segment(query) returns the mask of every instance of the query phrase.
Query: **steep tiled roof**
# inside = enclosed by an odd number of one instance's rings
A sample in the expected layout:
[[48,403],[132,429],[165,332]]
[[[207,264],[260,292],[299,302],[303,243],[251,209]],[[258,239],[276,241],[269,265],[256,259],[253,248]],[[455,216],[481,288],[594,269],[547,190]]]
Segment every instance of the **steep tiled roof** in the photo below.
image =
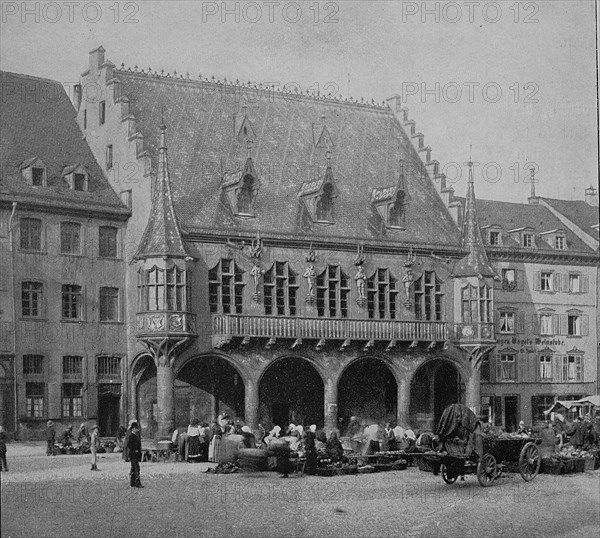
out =
[[[354,104],[245,88],[247,99],[247,115],[257,136],[253,146],[253,160],[259,172],[259,188],[252,218],[234,216],[222,195],[221,182],[224,173],[234,172],[242,167],[246,158],[246,145],[234,128],[242,108],[239,89],[233,86],[166,78],[115,70],[115,77],[120,80],[121,94],[130,99],[130,112],[136,117],[136,128],[143,134],[145,147],[155,153],[160,138],[156,119],[159,109],[164,106],[164,120],[169,129],[169,163],[174,206],[182,228],[186,232],[217,230],[224,233],[253,232],[315,238],[340,238],[373,239],[395,242],[416,242],[458,246],[459,232],[431,182],[417,174],[406,179],[411,201],[406,210],[406,231],[392,231],[373,224],[374,213],[370,198],[372,188],[389,186],[397,182],[401,155],[417,161],[419,157],[390,108]],[[324,148],[316,147],[313,127],[322,121],[324,115],[332,146],[332,164],[337,194],[333,215],[333,224],[324,225],[308,223],[299,195],[302,184],[323,177],[327,162]]]
[[[521,249],[525,251],[533,250],[523,246],[507,232],[521,228],[530,228],[536,234],[558,229],[565,230],[565,234],[568,250],[587,252],[592,250],[573,233],[545,207],[535,204],[527,204],[490,200],[477,199],[479,226],[483,227],[498,225],[502,230],[502,247],[486,247],[488,251],[501,248]],[[544,241],[539,238],[536,242],[536,249],[549,251],[558,252]],[[466,199],[454,196],[454,200],[462,201],[463,205]]]
[[[2,89],[0,139],[1,158],[0,175],[0,191],[4,200],[68,209],[86,210],[119,213],[126,217],[129,213],[109,184],[83,137],[76,120],[76,112],[61,83],[46,79],[0,71],[0,81]],[[88,192],[71,190],[62,176],[65,166],[83,164],[89,173]],[[21,167],[32,162],[38,157],[47,167],[47,186],[32,187],[22,176]]]
[[590,205],[584,201],[566,200],[554,199],[542,197],[541,199],[557,211],[561,213],[582,230],[596,239],[599,239],[599,234],[597,229],[592,228],[593,225],[598,225],[599,221],[599,208]]
[[158,168],[154,184],[151,207],[147,225],[135,256],[136,259],[154,257],[186,258],[188,255],[183,242],[172,202],[166,144],[166,127],[162,124],[161,129]]

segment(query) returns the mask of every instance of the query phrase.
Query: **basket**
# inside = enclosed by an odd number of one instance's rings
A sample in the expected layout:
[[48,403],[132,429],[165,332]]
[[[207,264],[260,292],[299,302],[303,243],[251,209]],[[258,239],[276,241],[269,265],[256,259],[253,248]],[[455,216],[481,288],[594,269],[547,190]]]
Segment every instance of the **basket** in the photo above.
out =
[[591,456],[586,456],[584,459],[584,471],[593,471],[595,466],[595,458]]
[[352,474],[357,474],[358,465],[345,465],[341,467],[342,474],[347,474],[345,475]]
[[570,458],[568,458],[563,460],[564,466],[564,474],[570,474],[574,472],[574,460]]
[[390,463],[376,463],[372,466],[374,466],[376,472],[381,472],[388,471],[392,470],[392,464]]
[[328,477],[340,475],[342,474],[342,469],[333,467],[317,467],[316,472],[318,476]]
[[542,458],[541,472],[545,474],[558,475],[564,474],[564,465],[562,461],[550,458]]
[[575,458],[573,461],[573,472],[576,473],[581,473],[585,472],[585,458]]

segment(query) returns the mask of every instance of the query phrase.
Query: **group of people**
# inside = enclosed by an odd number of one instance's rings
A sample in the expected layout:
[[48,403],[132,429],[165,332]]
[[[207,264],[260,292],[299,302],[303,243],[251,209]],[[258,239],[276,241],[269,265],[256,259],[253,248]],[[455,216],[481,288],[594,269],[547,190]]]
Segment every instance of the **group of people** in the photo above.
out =
[[405,428],[398,424],[393,427],[391,423],[379,424],[361,420],[355,416],[351,416],[349,422],[345,436],[350,439],[352,452],[364,455],[370,455],[377,452],[400,451],[409,451],[418,446],[429,446],[434,435],[430,432],[423,432],[418,435],[409,427]]

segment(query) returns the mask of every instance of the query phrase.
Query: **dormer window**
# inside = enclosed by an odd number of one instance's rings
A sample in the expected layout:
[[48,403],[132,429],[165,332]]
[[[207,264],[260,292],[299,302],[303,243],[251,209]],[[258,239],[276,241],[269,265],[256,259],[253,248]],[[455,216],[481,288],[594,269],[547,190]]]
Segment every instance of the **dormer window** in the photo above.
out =
[[534,245],[533,238],[533,234],[531,233],[523,233],[522,240],[522,244],[524,248],[532,248]]
[[396,203],[390,205],[389,210],[388,225],[391,227],[401,227],[403,224],[404,211],[403,210],[403,193],[399,193]]
[[489,234],[489,245],[492,246],[500,246],[500,232],[498,231],[490,231]]
[[24,162],[21,166],[21,172],[25,180],[31,185],[35,187],[47,186],[47,176],[45,163],[36,157],[35,157]]
[[564,236],[560,235],[559,235],[554,238],[554,247],[559,250],[564,250],[565,248],[565,240]]
[[333,218],[332,214],[333,212],[333,185],[330,183],[328,183],[323,186],[323,193],[321,197],[317,200],[316,209],[316,217],[318,222],[332,222]]
[[70,189],[76,191],[88,191],[89,183],[89,175],[85,167],[81,165],[76,165],[74,166],[67,166],[63,171],[63,175]]
[[393,187],[379,188],[374,188],[371,193],[371,202],[375,207],[381,218],[388,228],[404,229],[406,206],[408,201],[408,197],[404,189],[398,186]]
[[248,215],[252,214],[252,207],[254,187],[254,178],[250,175],[246,175],[243,180],[242,185],[238,192],[237,199],[237,214],[244,214]]
[[233,214],[245,217],[250,217],[254,216],[254,207],[260,184],[259,180],[253,165],[252,159],[248,158],[242,171],[224,174],[221,181],[221,187],[227,198]]

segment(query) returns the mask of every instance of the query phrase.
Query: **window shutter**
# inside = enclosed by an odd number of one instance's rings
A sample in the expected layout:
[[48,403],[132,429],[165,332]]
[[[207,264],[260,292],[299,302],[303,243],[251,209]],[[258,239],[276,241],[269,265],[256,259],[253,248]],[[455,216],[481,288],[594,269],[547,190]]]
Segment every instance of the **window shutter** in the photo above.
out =
[[498,426],[502,425],[502,400],[501,396],[494,396],[493,400],[494,402],[494,426]]
[[525,316],[523,312],[516,312],[515,315],[515,331],[520,334],[525,332]]
[[517,379],[516,381],[520,382],[524,382],[528,381],[528,355],[521,354],[515,357],[516,365],[516,369]]
[[562,292],[569,292],[570,290],[570,283],[569,274],[567,273],[565,274],[559,276],[561,276],[562,284]]
[[586,275],[582,275],[581,278],[581,292],[584,293],[588,293],[589,281],[589,277]]
[[524,290],[524,284],[525,276],[524,271],[520,270],[515,270],[516,280],[516,288],[519,292]]
[[502,371],[501,369],[502,367],[500,359],[500,355],[496,355],[495,359],[496,365],[495,371],[496,373],[496,380],[494,381],[498,382],[502,381]]
[[535,273],[534,271],[534,276],[533,289],[537,291],[540,291],[541,287],[541,272],[537,271]]
[[536,335],[540,335],[540,319],[538,314],[537,313],[533,313],[531,317],[531,332]]
[[581,335],[584,336],[588,336],[589,330],[589,316],[585,315],[581,315]]
[[559,273],[553,273],[552,276],[552,291],[556,292],[561,291],[561,276],[563,276]]
[[552,357],[552,382],[562,382],[562,357],[557,355]]
[[561,331],[561,319],[560,315],[556,314],[552,314],[552,333],[556,335],[558,335],[562,334]]
[[564,314],[560,314],[560,330],[559,334],[562,335],[567,335],[568,333],[568,315]]

